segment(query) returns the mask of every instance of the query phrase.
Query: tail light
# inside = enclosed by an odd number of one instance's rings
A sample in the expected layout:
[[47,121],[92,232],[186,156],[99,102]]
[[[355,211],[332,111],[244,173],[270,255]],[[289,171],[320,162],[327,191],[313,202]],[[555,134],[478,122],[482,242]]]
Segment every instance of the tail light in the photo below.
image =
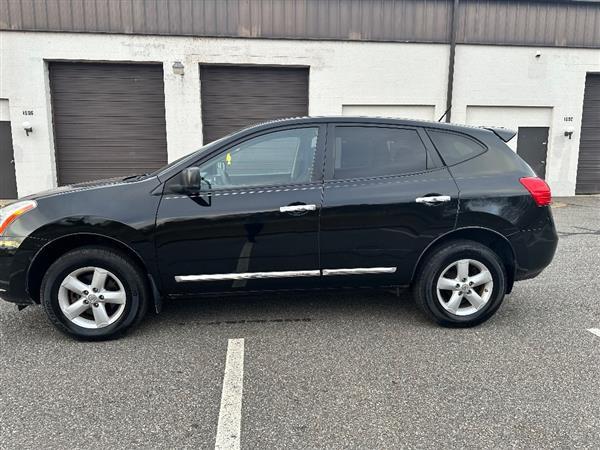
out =
[[527,189],[538,206],[546,206],[550,205],[552,200],[550,187],[548,185],[545,181],[537,177],[525,177],[520,179],[521,184]]

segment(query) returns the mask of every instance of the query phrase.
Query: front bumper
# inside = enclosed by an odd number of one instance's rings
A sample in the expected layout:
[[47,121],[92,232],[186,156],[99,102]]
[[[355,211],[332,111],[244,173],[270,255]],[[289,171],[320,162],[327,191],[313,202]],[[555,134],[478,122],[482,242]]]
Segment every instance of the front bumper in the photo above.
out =
[[[27,273],[34,256],[40,247],[39,243],[32,245],[31,240],[20,238],[7,238],[0,246],[0,299],[5,301],[22,305],[27,305],[35,303],[27,292]],[[12,245],[13,242],[17,242],[19,246]],[[7,241],[11,243],[5,246]]]

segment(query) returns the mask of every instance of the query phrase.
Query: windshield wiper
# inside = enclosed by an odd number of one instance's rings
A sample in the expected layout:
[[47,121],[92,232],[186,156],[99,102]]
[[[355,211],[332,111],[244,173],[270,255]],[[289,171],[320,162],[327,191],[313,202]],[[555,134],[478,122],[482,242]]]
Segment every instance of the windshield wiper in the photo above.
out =
[[140,174],[128,176],[122,179],[124,180],[121,181],[136,181],[141,179],[149,175],[149,173],[142,173],[144,174]]

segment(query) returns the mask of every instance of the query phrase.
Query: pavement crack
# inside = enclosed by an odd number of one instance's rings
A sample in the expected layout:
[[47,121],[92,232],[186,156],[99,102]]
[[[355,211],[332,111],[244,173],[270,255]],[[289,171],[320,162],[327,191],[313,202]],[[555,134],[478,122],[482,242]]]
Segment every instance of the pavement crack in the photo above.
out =
[[588,228],[576,226],[572,228],[578,229],[583,231],[574,232],[558,231],[558,235],[562,237],[574,236],[579,235],[600,235],[600,229],[596,229],[596,230]]

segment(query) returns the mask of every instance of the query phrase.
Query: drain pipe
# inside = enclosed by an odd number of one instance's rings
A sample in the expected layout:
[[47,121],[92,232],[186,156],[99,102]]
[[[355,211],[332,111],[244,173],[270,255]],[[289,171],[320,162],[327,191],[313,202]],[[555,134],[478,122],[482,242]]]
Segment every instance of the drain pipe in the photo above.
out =
[[456,40],[458,16],[459,0],[454,0],[451,17],[451,25],[450,48],[449,60],[447,93],[446,112],[445,114],[446,118],[446,122],[450,122],[451,118],[453,94],[453,90],[454,70],[455,60]]

